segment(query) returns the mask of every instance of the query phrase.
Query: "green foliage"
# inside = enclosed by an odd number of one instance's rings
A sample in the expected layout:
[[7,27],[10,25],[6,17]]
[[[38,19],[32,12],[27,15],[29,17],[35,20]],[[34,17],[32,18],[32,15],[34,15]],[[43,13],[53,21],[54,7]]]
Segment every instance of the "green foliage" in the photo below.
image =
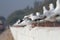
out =
[[26,8],[22,10],[18,10],[12,13],[7,19],[7,23],[11,25],[15,23],[18,19],[21,19],[26,15],[30,14],[32,12],[32,8],[29,9],[29,7],[26,7]]
[[8,17],[7,22],[7,23],[11,25],[17,21],[18,19],[22,19],[23,17],[25,12],[21,10],[19,10],[14,12]]

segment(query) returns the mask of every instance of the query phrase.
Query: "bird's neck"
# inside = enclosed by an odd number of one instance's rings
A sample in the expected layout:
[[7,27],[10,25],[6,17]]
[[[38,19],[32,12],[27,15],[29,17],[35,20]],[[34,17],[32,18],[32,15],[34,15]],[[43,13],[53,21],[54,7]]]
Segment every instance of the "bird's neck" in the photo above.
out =
[[45,13],[49,10],[43,10],[43,13]]
[[49,6],[50,10],[53,10],[55,8],[53,7],[55,6],[51,5]]
[[56,8],[60,8],[60,0],[57,0],[56,4]]
[[55,9],[53,8],[53,7],[49,9],[51,10]]

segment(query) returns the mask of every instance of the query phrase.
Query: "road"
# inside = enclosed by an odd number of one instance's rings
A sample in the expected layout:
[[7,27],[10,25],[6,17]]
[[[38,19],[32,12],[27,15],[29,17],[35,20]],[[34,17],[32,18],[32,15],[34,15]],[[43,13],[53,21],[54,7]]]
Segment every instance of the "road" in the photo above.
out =
[[11,33],[9,29],[7,29],[1,34],[0,35],[0,40],[14,40]]

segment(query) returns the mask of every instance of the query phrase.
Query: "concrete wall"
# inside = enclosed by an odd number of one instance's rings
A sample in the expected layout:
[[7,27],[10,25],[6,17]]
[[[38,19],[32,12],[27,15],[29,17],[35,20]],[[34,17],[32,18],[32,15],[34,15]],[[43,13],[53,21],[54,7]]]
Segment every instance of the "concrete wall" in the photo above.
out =
[[29,29],[27,28],[15,27],[10,27],[11,32],[14,38],[14,40],[60,40],[60,27],[37,27]]

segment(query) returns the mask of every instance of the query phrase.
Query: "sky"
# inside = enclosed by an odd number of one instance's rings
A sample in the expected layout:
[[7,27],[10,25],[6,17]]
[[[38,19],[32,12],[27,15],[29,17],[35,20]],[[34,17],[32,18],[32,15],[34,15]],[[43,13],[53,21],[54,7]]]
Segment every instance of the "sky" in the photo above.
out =
[[0,16],[3,16],[7,18],[11,13],[17,10],[24,9],[27,5],[32,6],[33,6],[34,0],[0,0]]
[[[7,18],[10,14],[17,10],[23,9],[27,7],[25,6],[33,6],[33,5],[35,1],[35,0],[4,0],[0,0],[0,16],[3,16]],[[36,0],[37,1],[45,1],[43,0]]]

